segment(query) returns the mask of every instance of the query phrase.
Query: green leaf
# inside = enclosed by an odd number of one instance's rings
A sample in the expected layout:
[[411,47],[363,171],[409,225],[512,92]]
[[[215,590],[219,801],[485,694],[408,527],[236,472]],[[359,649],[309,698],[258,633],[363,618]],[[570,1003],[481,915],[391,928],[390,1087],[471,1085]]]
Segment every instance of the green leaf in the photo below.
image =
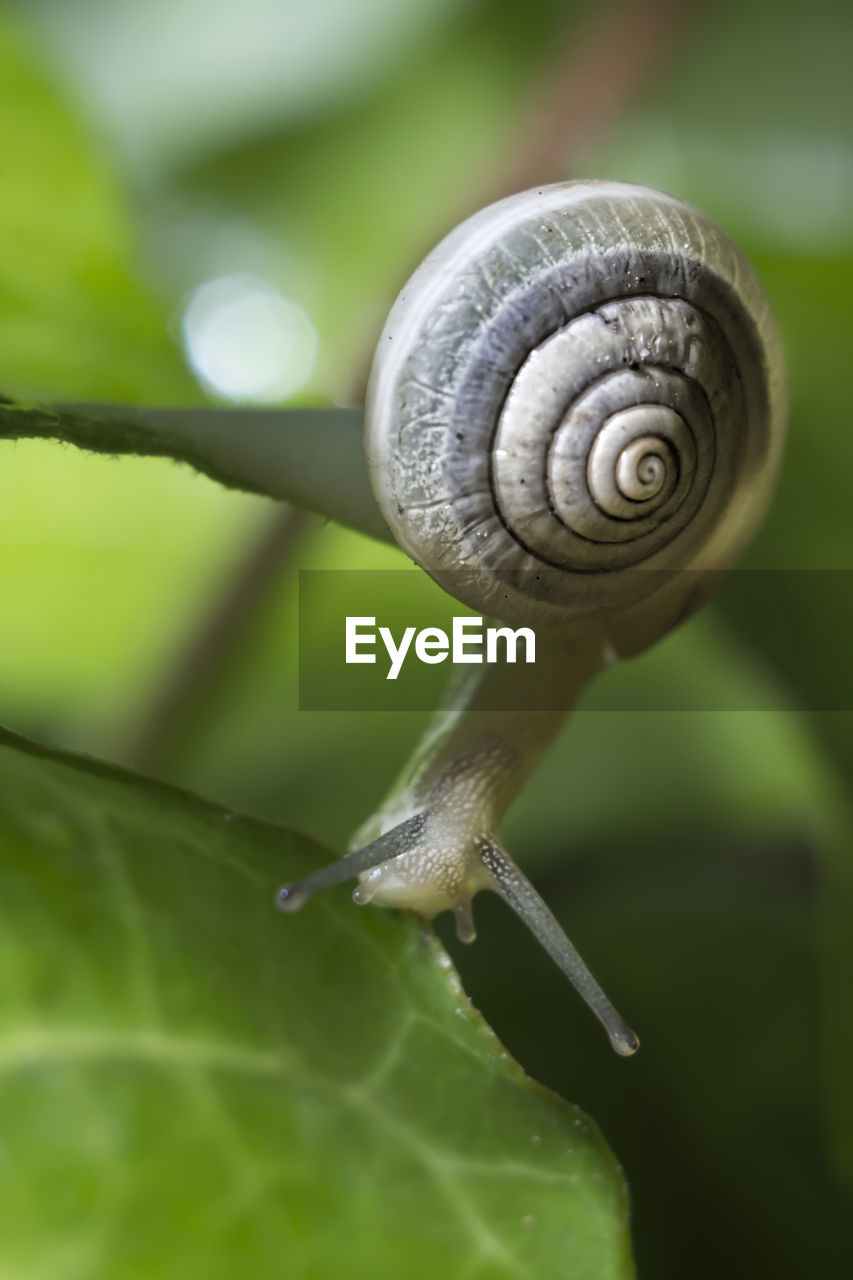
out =
[[625,1192],[618,1169],[591,1122],[523,1076],[464,1000],[449,962],[429,936],[398,914],[357,910],[330,894],[291,920],[272,909],[275,886],[312,865],[321,852],[303,837],[103,766],[54,755],[3,732],[0,738],[0,845],[2,852],[0,1115],[4,1159],[0,1185],[0,1269],[6,1274],[127,1277],[436,1276],[616,1277],[630,1275]]

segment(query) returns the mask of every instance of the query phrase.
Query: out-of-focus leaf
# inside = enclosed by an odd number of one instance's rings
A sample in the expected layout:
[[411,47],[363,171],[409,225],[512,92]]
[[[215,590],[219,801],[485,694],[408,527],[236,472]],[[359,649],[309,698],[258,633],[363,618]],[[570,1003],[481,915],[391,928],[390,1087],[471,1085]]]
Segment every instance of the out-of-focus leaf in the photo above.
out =
[[[851,1195],[853,1195],[853,1099],[849,1082],[853,1077],[853,1020],[850,1016],[851,988],[853,981],[853,847],[853,816],[851,816],[846,838],[838,842],[826,870],[821,958],[823,963],[823,1009],[825,1016],[823,1037],[826,1053],[826,1079],[828,1102],[826,1110],[829,1144]],[[844,734],[849,748],[853,737],[853,714],[834,716],[833,734]],[[848,777],[847,799],[850,807],[851,793]]]
[[237,10],[230,0],[150,0],[145,4],[116,4],[111,0],[12,0],[33,21],[92,115],[100,121],[123,165],[151,177],[283,120],[300,120],[345,104],[407,57],[453,16],[459,0],[332,0],[321,0],[309,7],[280,0],[245,0]]
[[273,504],[222,488],[187,468],[154,459],[94,457],[47,441],[0,442],[0,626],[2,630],[0,697],[6,722],[42,738],[79,745],[116,721],[122,707],[136,702],[185,629]]
[[[848,210],[853,186],[853,123],[847,81],[847,54],[853,34],[853,9],[837,0],[816,0],[807,9],[797,0],[778,0],[769,23],[764,0],[726,0],[701,9],[680,53],[618,129],[586,158],[590,174],[651,183],[694,201],[738,238],[760,247],[825,255],[853,248]],[[789,92],[795,81],[799,92]]]
[[[842,822],[839,778],[812,731],[807,716],[785,701],[791,690],[777,682],[760,659],[760,645],[753,634],[754,648],[725,626],[713,604],[642,657],[600,677],[565,728],[555,750],[544,759],[507,820],[508,839],[533,848],[550,862],[588,842],[661,839],[675,826],[696,824],[720,837],[753,838],[759,842],[793,835],[814,837],[819,843]],[[548,795],[562,799],[560,805],[546,804]]]
[[[0,689],[7,719],[61,737],[60,725],[76,724],[68,736],[80,741],[88,726],[114,717],[117,701],[133,697],[211,583],[211,579],[261,513],[261,505],[236,494],[226,495],[183,468],[136,460],[117,464],[37,442],[0,445],[0,626],[3,656]],[[50,77],[44,54],[3,12],[0,16],[0,132],[4,141],[0,175],[0,387],[4,392],[39,399],[96,399],[179,404],[198,397],[166,325],[171,302],[161,306],[137,280],[132,264],[134,245],[117,182]]]
[[625,1193],[618,1169],[591,1122],[523,1077],[463,999],[443,955],[411,921],[388,913],[357,913],[342,894],[323,897],[295,918],[282,918],[272,908],[275,885],[313,865],[322,852],[304,838],[104,767],[55,756],[4,733],[0,739],[0,826],[3,929],[0,935],[0,1119],[4,1159],[0,1180],[0,1261],[9,1274],[233,1277],[235,1269],[260,1278],[287,1274],[358,1277],[458,1275],[605,1278],[630,1275]]
[[174,342],[167,333],[164,312],[134,278],[129,266],[131,246],[121,202],[101,160],[48,80],[43,67],[19,31],[0,14],[0,135],[4,139],[0,180],[0,384],[6,392],[31,397],[125,400],[136,402],[152,396],[166,402],[185,402],[192,389]]

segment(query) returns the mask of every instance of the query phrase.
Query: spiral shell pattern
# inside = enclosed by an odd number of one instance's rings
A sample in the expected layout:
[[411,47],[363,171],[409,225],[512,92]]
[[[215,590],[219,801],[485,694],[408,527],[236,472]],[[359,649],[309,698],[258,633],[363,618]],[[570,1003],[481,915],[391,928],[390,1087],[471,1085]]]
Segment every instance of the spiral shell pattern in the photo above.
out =
[[751,534],[771,491],[781,447],[784,395],[778,337],[769,307],[750,265],[718,228],[690,206],[653,190],[624,183],[565,183],[511,197],[483,211],[452,233],[415,273],[392,310],[377,352],[368,394],[366,449],[376,496],[396,539],[438,582],[474,608],[505,620],[562,624],[628,606],[653,590],[657,571],[728,567]]

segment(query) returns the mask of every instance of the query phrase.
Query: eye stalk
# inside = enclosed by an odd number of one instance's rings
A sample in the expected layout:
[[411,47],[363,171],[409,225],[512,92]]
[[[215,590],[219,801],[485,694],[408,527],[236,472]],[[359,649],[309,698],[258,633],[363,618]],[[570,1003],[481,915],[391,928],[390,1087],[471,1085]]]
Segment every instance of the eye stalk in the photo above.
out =
[[317,892],[362,874],[381,864],[390,863],[393,859],[406,851],[417,838],[424,825],[424,814],[418,814],[402,823],[397,827],[365,846],[291,884],[282,886],[277,892],[276,901],[279,909],[287,913],[292,913],[300,909],[308,898]]

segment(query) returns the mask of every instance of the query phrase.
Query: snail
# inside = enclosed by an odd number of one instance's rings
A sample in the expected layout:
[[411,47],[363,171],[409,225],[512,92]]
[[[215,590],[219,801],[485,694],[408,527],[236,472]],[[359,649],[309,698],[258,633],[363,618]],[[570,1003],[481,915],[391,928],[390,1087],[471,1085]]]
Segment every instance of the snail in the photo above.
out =
[[780,460],[785,414],[784,373],[776,324],[755,273],[735,245],[704,215],[675,197],[628,183],[581,181],[547,186],[504,198],[462,223],[418,267],[393,306],[378,345],[368,385],[364,442],[374,494],[392,534],[409,556],[454,597],[492,619],[536,627],[537,655],[532,675],[508,664],[466,671],[396,786],[341,860],[279,890],[281,909],[295,911],[318,889],[358,875],[355,902],[408,907],[428,918],[452,909],[462,941],[474,940],[471,898],[482,889],[494,889],[525,922],[599,1018],[618,1054],[630,1055],[640,1043],[591,975],[544,901],[494,836],[499,819],[588,680],[609,663],[644,650],[696,609],[740,555],[768,505]]

